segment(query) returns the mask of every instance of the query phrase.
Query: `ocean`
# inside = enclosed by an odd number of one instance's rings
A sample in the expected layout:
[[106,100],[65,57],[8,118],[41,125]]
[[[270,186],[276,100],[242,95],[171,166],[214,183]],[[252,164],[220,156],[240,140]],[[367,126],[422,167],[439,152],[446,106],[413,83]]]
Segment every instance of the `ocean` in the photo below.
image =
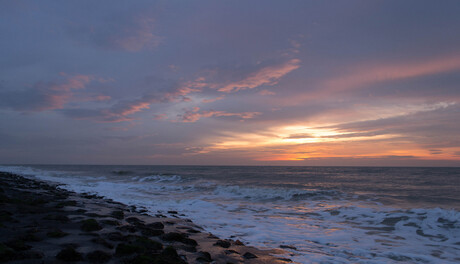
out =
[[287,253],[281,256],[292,259],[295,263],[460,263],[460,168],[321,167],[241,166],[103,166],[73,165],[34,165],[12,166],[0,166],[0,171],[8,171],[28,177],[62,184],[62,188],[74,191],[94,193],[114,200],[146,209],[152,214],[178,211],[183,218],[190,219],[208,231],[222,238],[238,239],[246,244],[262,248],[284,248]]

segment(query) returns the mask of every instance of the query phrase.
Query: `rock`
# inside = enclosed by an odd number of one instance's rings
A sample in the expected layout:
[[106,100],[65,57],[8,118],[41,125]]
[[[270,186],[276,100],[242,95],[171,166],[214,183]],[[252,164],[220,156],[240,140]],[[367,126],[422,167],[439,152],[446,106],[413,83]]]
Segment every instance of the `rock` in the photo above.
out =
[[233,243],[236,245],[240,246],[244,246],[244,243],[239,240],[237,240]]
[[65,261],[79,261],[83,260],[82,254],[78,252],[73,248],[71,247],[67,247],[59,252],[56,256],[57,259]]
[[54,215],[48,215],[43,218],[43,219],[47,220],[51,220],[58,221],[64,223],[65,223],[69,222],[69,218],[65,215],[56,214]]
[[141,253],[143,250],[143,248],[137,245],[136,245],[121,243],[122,244],[118,244],[116,248],[116,254],[119,255],[130,255],[136,253]]
[[7,246],[12,249],[16,251],[24,251],[29,249],[32,248],[30,245],[25,244],[23,240],[19,239],[15,239],[7,242],[6,245]]
[[111,216],[117,219],[123,220],[122,219],[124,218],[124,212],[120,210],[115,210],[117,211],[113,211],[111,214]]
[[105,240],[103,238],[97,237],[99,238],[95,238],[91,239],[92,242],[98,244],[99,244],[109,249],[113,249],[114,247],[113,245],[109,243]]
[[144,228],[140,228],[142,235],[147,236],[159,236],[164,234],[164,231],[162,230],[156,229]]
[[381,223],[381,224],[391,226],[393,226],[400,221],[404,220],[408,220],[409,218],[406,216],[403,216],[399,217],[388,217],[384,219]]
[[118,232],[112,232],[107,234],[107,238],[112,241],[127,241],[127,236],[124,236],[122,233]]
[[247,253],[243,254],[243,256],[245,259],[249,259],[258,258],[257,256],[249,252],[245,252]]
[[99,225],[99,223],[94,219],[88,219],[83,221],[82,220],[81,228],[83,231],[88,232],[97,231],[102,229],[103,227]]
[[186,264],[186,262],[182,259],[179,256],[174,248],[168,245],[156,259],[157,262],[155,263],[163,263]]
[[159,250],[163,249],[163,245],[159,242],[152,240],[146,237],[137,237],[133,244],[144,248],[148,250]]
[[66,206],[77,206],[77,202],[72,200],[70,200],[66,201],[60,202],[56,204],[55,208],[62,208]]
[[0,262],[5,262],[13,260],[16,258],[16,253],[10,248],[5,245],[0,243]]
[[297,250],[297,248],[293,246],[287,245],[280,245],[279,247],[284,249],[288,249]]
[[176,211],[170,210],[172,211],[167,211],[167,213],[172,214],[178,214],[178,212]]
[[210,253],[202,251],[201,250],[198,254],[198,258],[197,256],[196,261],[201,262],[211,262],[212,260]]
[[214,244],[214,245],[219,246],[224,248],[228,248],[232,245],[231,244],[229,241],[224,240],[219,240],[215,243]]
[[240,253],[234,250],[225,250],[225,252],[224,250],[225,254],[240,254]]
[[125,225],[123,226],[118,227],[115,229],[121,230],[119,231],[126,232],[134,233],[138,230],[137,229],[135,226],[131,225]]
[[135,217],[129,217],[125,219],[128,223],[132,224],[143,223],[143,221]]
[[97,250],[87,254],[87,259],[92,263],[104,263],[108,262],[111,258],[111,254],[105,252],[103,251]]
[[189,233],[201,233],[201,231],[191,228],[186,231]]
[[55,229],[47,233],[47,236],[53,238],[60,238],[68,235],[68,233],[61,231],[63,230],[57,229]]
[[164,229],[164,224],[160,222],[155,222],[145,225],[150,228],[157,229]]
[[113,226],[119,226],[121,225],[120,222],[119,222],[115,220],[101,220],[100,222],[104,224],[110,225]]
[[196,246],[197,244],[197,242],[195,240],[188,238],[186,234],[174,232],[163,234],[161,238],[166,241],[175,241],[183,243],[187,245]]

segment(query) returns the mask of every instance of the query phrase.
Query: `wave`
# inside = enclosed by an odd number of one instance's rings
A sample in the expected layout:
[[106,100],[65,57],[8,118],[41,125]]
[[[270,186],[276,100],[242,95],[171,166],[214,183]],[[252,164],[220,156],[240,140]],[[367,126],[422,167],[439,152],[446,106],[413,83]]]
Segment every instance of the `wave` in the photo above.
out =
[[158,211],[166,212],[170,210],[179,211],[207,230],[222,238],[236,237],[247,244],[262,247],[276,248],[282,245],[295,245],[296,250],[286,248],[290,252],[285,256],[296,262],[302,263],[454,263],[460,251],[460,211],[437,208],[422,208],[400,209],[384,206],[375,202],[355,199],[351,195],[337,191],[279,187],[247,186],[194,178],[171,174],[152,174],[140,176],[134,171],[130,177],[108,177],[104,179],[81,175],[77,176],[62,172],[40,170],[28,167],[14,166],[0,166],[0,171],[5,171],[69,185],[63,187],[79,192],[92,192],[130,205],[143,206],[154,214]]

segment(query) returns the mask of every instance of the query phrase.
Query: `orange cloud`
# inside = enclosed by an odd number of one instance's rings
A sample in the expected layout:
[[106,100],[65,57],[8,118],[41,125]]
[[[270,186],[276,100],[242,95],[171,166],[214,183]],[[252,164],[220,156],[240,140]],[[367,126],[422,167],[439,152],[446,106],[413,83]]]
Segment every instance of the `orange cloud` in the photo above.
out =
[[222,87],[217,90],[228,93],[246,89],[250,89],[264,85],[276,85],[280,78],[281,78],[290,72],[299,68],[301,60],[297,59],[292,59],[282,64],[270,66],[265,67],[251,74],[247,77],[239,81],[233,82]]

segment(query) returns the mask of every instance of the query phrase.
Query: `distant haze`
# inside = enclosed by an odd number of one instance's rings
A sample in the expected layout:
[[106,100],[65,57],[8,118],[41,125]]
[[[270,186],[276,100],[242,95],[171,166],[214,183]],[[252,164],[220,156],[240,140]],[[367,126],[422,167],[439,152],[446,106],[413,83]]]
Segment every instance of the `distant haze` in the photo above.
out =
[[202,1],[0,1],[0,164],[150,164],[231,165],[460,166],[460,1],[454,1]]

